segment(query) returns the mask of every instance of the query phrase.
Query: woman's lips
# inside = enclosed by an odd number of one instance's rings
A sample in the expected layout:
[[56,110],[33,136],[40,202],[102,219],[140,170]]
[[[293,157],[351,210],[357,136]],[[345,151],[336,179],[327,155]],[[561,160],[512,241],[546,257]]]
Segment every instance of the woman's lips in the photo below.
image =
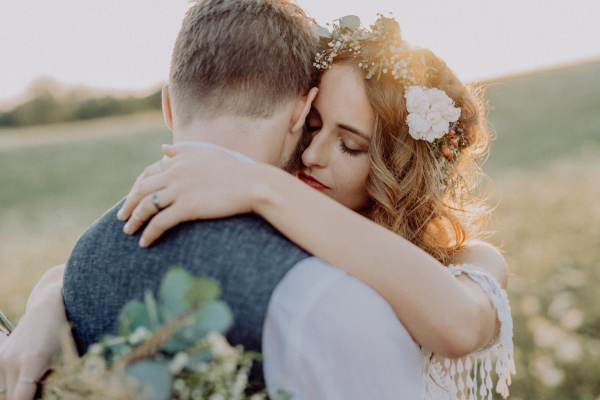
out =
[[323,190],[328,189],[330,188],[324,185],[314,178],[302,172],[301,171],[298,175],[299,179],[301,180],[310,186],[318,190]]

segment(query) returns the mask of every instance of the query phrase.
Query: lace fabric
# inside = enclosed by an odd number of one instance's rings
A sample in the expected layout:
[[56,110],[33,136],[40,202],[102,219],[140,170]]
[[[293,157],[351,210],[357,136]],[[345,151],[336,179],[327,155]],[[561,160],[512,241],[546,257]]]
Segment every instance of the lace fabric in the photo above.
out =
[[[493,276],[481,268],[466,264],[461,266],[450,265],[447,270],[456,276],[466,273],[473,281],[477,282],[488,295],[497,312],[500,328],[497,334],[491,341],[463,359],[453,360],[446,359],[443,366],[433,357],[430,351],[423,349],[423,394],[420,400],[474,400],[479,398],[491,400],[493,387],[492,376],[492,361],[490,353],[495,356],[496,361],[494,370],[498,377],[496,391],[505,398],[509,395],[508,387],[511,382],[511,374],[515,375],[513,335],[513,325],[508,297],[505,290],[501,288]],[[464,371],[468,371],[465,377]]]

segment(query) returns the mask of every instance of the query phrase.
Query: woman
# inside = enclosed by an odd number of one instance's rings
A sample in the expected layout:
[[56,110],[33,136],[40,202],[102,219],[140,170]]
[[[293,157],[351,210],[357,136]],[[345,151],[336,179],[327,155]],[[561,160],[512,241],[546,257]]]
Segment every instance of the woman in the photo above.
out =
[[[445,138],[446,149],[454,148],[453,163],[437,158],[429,143],[412,139],[406,121],[408,113],[404,87],[383,71],[379,79],[366,79],[371,70],[363,71],[351,51],[338,51],[346,46],[332,44],[339,54],[330,70],[324,74],[318,97],[307,121],[310,144],[302,154],[303,167],[298,175],[300,180],[269,166],[243,164],[206,149],[200,158],[169,147],[166,151],[174,159],[150,167],[143,184],[135,185],[119,217],[130,220],[125,229],[132,234],[156,211],[152,196],[166,209],[152,219],[142,238],[146,247],[170,225],[194,218],[213,218],[254,211],[260,214],[291,239],[312,253],[370,285],[390,303],[401,321],[419,344],[439,355],[452,358],[468,355],[482,348],[495,337],[499,326],[497,312],[488,295],[477,282],[495,279],[481,272],[469,271],[475,282],[453,268],[454,277],[443,265],[469,263],[485,267],[504,287],[506,279],[506,266],[498,252],[485,245],[470,245],[478,232],[472,222],[482,215],[467,197],[465,187],[470,181],[467,173],[487,139],[480,105],[439,59],[428,52],[412,51],[426,58],[428,67],[437,70],[437,76],[430,79],[431,86],[445,90],[462,110],[454,133],[461,141]],[[444,369],[425,351],[429,364],[423,376],[433,379],[427,382],[425,397],[453,395],[463,385],[473,393],[473,386],[456,376],[444,377]],[[32,308],[41,314],[44,306],[35,302],[35,298],[56,298],[56,291],[51,290],[62,275],[61,266],[48,275],[49,284],[40,286],[38,296],[32,296]],[[373,32],[394,35],[395,25],[381,18]],[[21,376],[37,376],[37,366],[12,372]],[[380,46],[388,39],[376,35],[370,45]],[[346,36],[358,30],[342,27],[337,33]],[[465,369],[460,362],[450,365],[449,371]],[[447,389],[436,395],[434,381]],[[499,369],[506,379],[507,358]],[[55,316],[59,306],[47,308]],[[483,384],[480,393],[492,388]],[[490,371],[482,366],[485,376]]]
[[[405,327],[421,346],[440,356],[455,358],[483,351],[495,337],[501,339],[498,390],[506,394],[512,368],[512,325],[507,302],[501,289],[506,283],[506,265],[497,251],[486,245],[475,243],[487,208],[470,193],[480,174],[476,159],[484,155],[489,140],[481,100],[458,80],[448,67],[429,51],[412,48],[399,38],[399,27],[392,19],[380,18],[371,31],[363,31],[343,17],[316,64],[326,69],[307,121],[307,146],[303,151],[295,178],[272,166],[242,163],[213,150],[191,150],[168,147],[164,150],[172,159],[150,166],[130,194],[118,217],[128,221],[124,232],[132,234],[153,216],[139,243],[147,247],[167,229],[185,220],[224,217],[240,213],[257,212],[294,242],[320,258],[367,283],[388,301]],[[456,363],[446,361],[447,371],[432,358],[427,371],[432,377],[425,389],[429,397],[439,396],[434,380],[454,396],[457,392],[486,394],[492,384],[482,381],[480,388],[470,379],[450,379],[473,366],[471,357]],[[471,263],[487,270],[450,267],[453,277],[443,265]],[[479,367],[488,381],[490,361]],[[391,48],[390,55],[381,56],[380,50]]]

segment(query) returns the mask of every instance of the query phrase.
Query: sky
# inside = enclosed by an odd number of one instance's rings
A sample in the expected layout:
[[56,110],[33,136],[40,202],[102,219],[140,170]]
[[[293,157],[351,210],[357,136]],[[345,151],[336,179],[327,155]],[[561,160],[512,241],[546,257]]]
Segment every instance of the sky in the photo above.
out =
[[[158,88],[167,79],[172,47],[186,11],[190,5],[187,0],[104,0],[100,1],[58,0],[30,1],[0,0],[0,106],[19,101],[39,77],[50,77],[65,85],[84,86],[108,90],[136,91],[140,93]],[[322,25],[344,15],[357,14],[367,26],[377,19],[376,13],[392,13],[401,26],[403,38],[415,45],[429,48],[448,63],[463,81],[478,80],[596,58],[600,59],[600,0],[297,0],[300,5]]]

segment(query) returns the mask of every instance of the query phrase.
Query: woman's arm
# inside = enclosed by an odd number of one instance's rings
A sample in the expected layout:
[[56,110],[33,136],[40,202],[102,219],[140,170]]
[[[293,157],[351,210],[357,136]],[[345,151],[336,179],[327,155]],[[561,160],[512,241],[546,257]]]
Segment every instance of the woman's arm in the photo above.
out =
[[64,265],[60,265],[48,270],[33,290],[28,300],[25,314],[20,320],[15,330],[0,347],[0,387],[7,390],[6,394],[8,399],[28,400],[33,399],[37,386],[20,378],[30,378],[37,382],[50,367],[52,358],[60,352],[60,329],[67,323],[62,295],[62,281],[64,270]]
[[[197,150],[191,153],[178,155],[162,164],[165,172],[159,174],[157,165],[149,167],[142,178],[135,185],[119,215],[120,219],[129,220],[125,228],[126,233],[133,233],[157,211],[150,195],[156,191],[160,206],[166,208],[153,217],[142,236],[141,245],[148,245],[167,229],[182,221],[206,218],[217,218],[254,211],[260,214],[286,236],[314,255],[352,275],[372,287],[391,305],[399,319],[418,343],[442,356],[454,358],[469,354],[488,342],[498,329],[496,312],[489,299],[478,284],[465,277],[453,277],[441,263],[416,246],[392,232],[348,209],[280,169],[265,164],[244,164],[218,151]],[[481,244],[456,257],[456,263],[470,263],[486,269],[501,283],[505,282],[506,266],[501,255],[492,246]]]
[[[265,218],[286,236],[321,259],[343,270],[372,287],[391,305],[399,319],[418,343],[438,354],[446,357],[455,358],[469,354],[487,343],[498,330],[496,311],[487,295],[476,282],[465,276],[454,277],[437,260],[415,245],[385,228],[355,213],[279,170],[270,171],[270,175],[255,192],[253,210]],[[477,244],[472,248],[456,255],[454,264],[473,264],[485,269],[493,275],[501,285],[506,283],[507,268],[503,258],[495,248],[486,244]]]

